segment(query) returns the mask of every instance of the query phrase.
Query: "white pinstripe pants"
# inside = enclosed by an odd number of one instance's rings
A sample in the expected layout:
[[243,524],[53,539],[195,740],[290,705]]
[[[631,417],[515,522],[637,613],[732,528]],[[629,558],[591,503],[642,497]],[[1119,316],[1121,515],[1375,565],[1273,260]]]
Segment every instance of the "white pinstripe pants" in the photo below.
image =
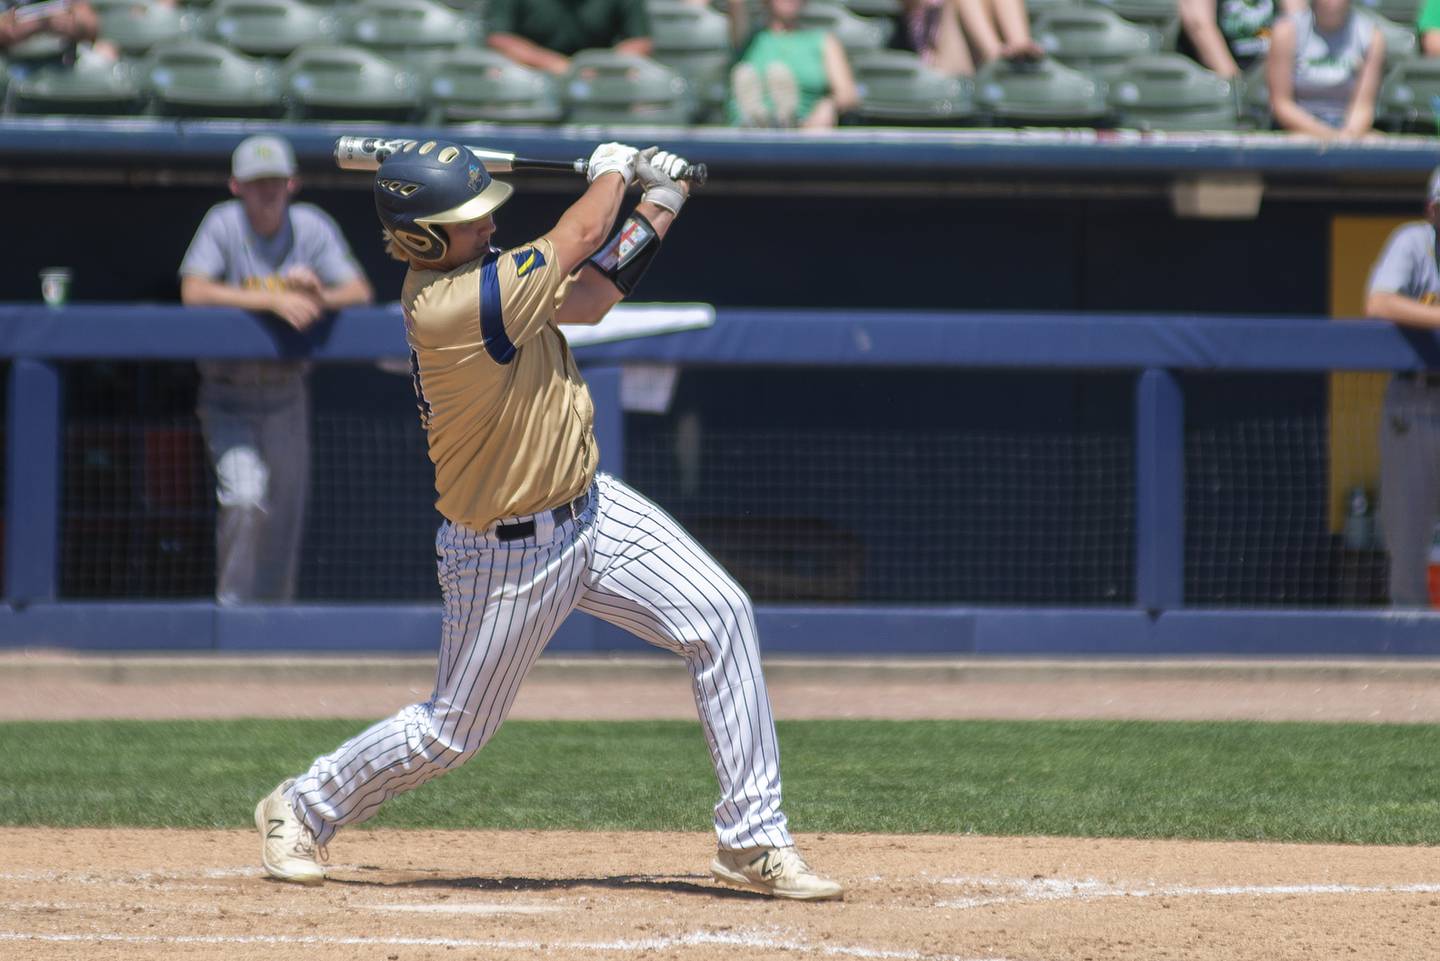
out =
[[439,575],[446,605],[435,691],[429,701],[405,708],[315,761],[290,794],[297,814],[325,844],[340,826],[362,822],[375,814],[382,803],[462,764],[482,748],[507,716],[522,680],[560,624],[577,608],[628,630],[652,644],[680,654],[689,666],[697,709],[721,792],[713,814],[720,847],[786,846],[792,843],[783,812],[777,738],[760,662],[752,606],[743,589],[673,518],[617,478],[599,474],[587,509],[579,519],[556,525],[547,511],[533,517],[536,535],[508,543],[447,521],[437,535]]

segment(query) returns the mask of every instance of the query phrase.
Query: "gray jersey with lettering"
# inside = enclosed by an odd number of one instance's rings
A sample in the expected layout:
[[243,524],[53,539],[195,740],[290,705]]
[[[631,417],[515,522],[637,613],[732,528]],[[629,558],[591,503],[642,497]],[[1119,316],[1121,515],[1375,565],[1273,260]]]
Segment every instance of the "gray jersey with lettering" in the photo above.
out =
[[[251,228],[240,200],[230,200],[213,206],[204,217],[180,265],[180,276],[195,275],[247,289],[284,289],[283,273],[296,266],[310,267],[325,286],[336,286],[361,275],[350,249],[334,220],[318,207],[301,202],[290,205],[283,227],[272,238],[261,237]],[[203,362],[198,365],[204,376],[240,379],[251,373],[261,383],[276,375],[278,368],[288,368],[294,377],[304,370],[304,364],[239,364],[232,362]]]

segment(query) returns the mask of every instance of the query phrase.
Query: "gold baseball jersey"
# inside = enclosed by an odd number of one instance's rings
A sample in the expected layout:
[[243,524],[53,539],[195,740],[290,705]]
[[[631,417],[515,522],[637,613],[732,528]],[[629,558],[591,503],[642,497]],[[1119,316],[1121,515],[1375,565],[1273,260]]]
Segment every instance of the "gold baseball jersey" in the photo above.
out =
[[411,269],[406,275],[401,297],[416,393],[435,471],[438,511],[452,521],[480,531],[500,520],[550,509],[576,497],[589,487],[598,463],[591,398],[554,316],[574,277],[563,272],[548,238],[505,251],[492,249],[486,256],[447,272]]

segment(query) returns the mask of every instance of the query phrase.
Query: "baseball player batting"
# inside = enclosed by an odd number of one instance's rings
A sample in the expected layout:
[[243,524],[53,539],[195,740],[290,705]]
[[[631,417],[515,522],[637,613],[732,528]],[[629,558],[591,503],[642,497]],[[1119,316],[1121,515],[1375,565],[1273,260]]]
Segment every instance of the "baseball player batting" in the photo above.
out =
[[[676,177],[690,165],[672,153],[611,143],[599,145],[587,162],[588,189],[545,236],[511,249],[494,248],[495,212],[513,193],[463,144],[433,141],[411,144],[386,158],[375,173],[376,207],[392,252],[409,263],[401,294],[416,396],[435,469],[438,508],[444,518],[435,543],[445,613],[433,696],[370,727],[277,788],[255,808],[265,870],[274,878],[305,884],[323,883],[325,848],[340,828],[372,817],[384,802],[464,763],[479,751],[504,721],[523,679],[558,626],[578,608],[684,657],[721,794],[713,813],[719,848],[710,868],[717,880],[775,897],[811,900],[842,898],[841,885],[817,875],[797,853],[782,809],[778,744],[760,661],[751,602],[742,588],[672,517],[619,479],[598,473],[591,398],[557,324],[595,324],[641,280],[690,193]],[[641,185],[643,199],[606,240],[628,185]]]

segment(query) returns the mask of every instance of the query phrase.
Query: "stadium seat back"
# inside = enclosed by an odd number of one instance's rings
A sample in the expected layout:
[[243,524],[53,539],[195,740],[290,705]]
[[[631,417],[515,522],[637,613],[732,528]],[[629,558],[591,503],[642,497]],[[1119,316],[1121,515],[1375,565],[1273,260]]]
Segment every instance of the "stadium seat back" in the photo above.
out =
[[361,48],[329,45],[300,48],[284,62],[281,81],[293,115],[298,119],[362,119],[400,121],[411,120],[419,107],[418,84],[414,75],[388,60]]
[[574,56],[564,83],[564,99],[567,120],[574,123],[682,125],[688,123],[694,111],[687,83],[676,71],[648,58],[620,54],[609,50],[583,50]]
[[1424,0],[1355,0],[1354,6],[1359,9],[1372,11],[1392,22],[1413,27],[1416,23]]
[[1178,0],[1089,0],[1090,5],[1109,10],[1125,20],[1132,23],[1164,28],[1179,21]]
[[823,29],[833,34],[847,52],[881,49],[888,43],[893,28],[889,20],[867,18],[856,15],[839,3],[828,0],[811,0],[802,10],[798,19],[802,29]]
[[1110,102],[1123,126],[1158,130],[1234,130],[1238,124],[1236,89],[1230,82],[1201,67],[1188,57],[1171,53],[1137,58],[1128,65],[1125,77],[1113,82],[1110,89]]
[[145,60],[141,71],[158,113],[175,116],[275,117],[281,113],[282,101],[277,70],[270,64],[250,58],[217,44],[194,40],[156,47]]
[[1440,59],[1419,58],[1399,63],[1389,71],[1381,86],[1376,109],[1377,120],[1380,126],[1395,131],[1435,133],[1440,112]]
[[900,0],[841,0],[844,7],[849,11],[861,17],[870,18],[895,18],[901,15],[903,7]]
[[246,54],[283,58],[304,45],[325,43],[334,39],[338,32],[338,19],[334,11],[291,0],[217,0],[207,15],[202,29],[206,39],[222,43]]
[[1106,99],[1107,88],[1104,82],[1065,66],[1051,57],[1038,62],[1024,63],[996,60],[978,71],[975,82],[977,103],[995,120],[1002,123],[1077,123],[1084,124],[1101,122],[1110,114]]
[[1388,68],[1418,55],[1418,41],[1413,20],[1407,25],[1389,20],[1378,12],[1363,7],[1356,10],[1361,15],[1370,18],[1385,40],[1385,63]]
[[173,42],[188,34],[193,26],[194,16],[176,6],[163,4],[150,0],[90,0],[99,20],[98,36],[115,44],[127,55],[144,54],[158,44]]
[[426,77],[425,88],[430,109],[429,120],[433,123],[472,122],[558,122],[563,114],[557,80],[542,72],[524,67],[493,50],[463,49],[446,54],[433,63]]
[[17,82],[11,92],[15,112],[29,114],[102,115],[133,115],[143,112],[144,98],[132,64],[126,61],[114,62],[92,58],[81,58],[74,66],[50,65],[40,67]]
[[974,112],[973,84],[967,79],[947,76],[928,67],[914,54],[907,51],[884,50],[857,53],[852,62],[861,99],[857,113],[861,122],[873,124],[955,124],[972,116]]
[[1158,52],[1161,45],[1160,31],[1128,22],[1109,10],[1098,7],[1070,7],[1051,11],[1036,21],[1034,32],[1036,42],[1065,65],[1105,79],[1112,79],[1124,73],[1126,63],[1138,56]]
[[364,47],[395,61],[411,64],[433,63],[454,49],[477,47],[481,33],[481,24],[477,18],[465,15],[433,0],[364,0],[342,13],[340,33],[348,42]]

